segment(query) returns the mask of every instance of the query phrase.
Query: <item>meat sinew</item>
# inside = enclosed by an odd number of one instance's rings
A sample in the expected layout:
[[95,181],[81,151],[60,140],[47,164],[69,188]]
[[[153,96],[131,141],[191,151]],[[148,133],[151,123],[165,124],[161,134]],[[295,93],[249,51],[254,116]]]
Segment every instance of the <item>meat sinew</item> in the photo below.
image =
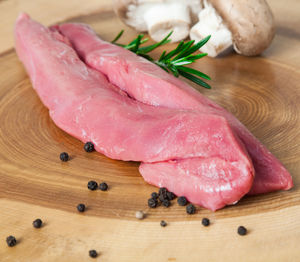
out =
[[[175,194],[183,194],[192,202],[214,210],[237,201],[250,190],[254,176],[252,163],[243,145],[234,133],[225,118],[214,114],[202,113],[197,111],[156,107],[142,103],[131,98],[123,91],[111,84],[102,73],[88,67],[79,58],[66,37],[62,36],[55,28],[49,29],[30,19],[28,15],[22,13],[17,20],[15,28],[16,50],[30,77],[32,84],[42,101],[49,109],[49,113],[56,125],[84,142],[93,141],[96,150],[113,159],[141,161],[147,163],[140,169],[148,174],[144,178],[151,183],[166,183]],[[156,176],[156,171],[162,174],[163,180]]]
[[[111,82],[119,87],[137,100],[147,104],[175,108],[199,110],[201,112],[222,116],[228,120],[232,128],[244,144],[252,160],[255,170],[255,177],[253,185],[249,194],[254,194],[265,193],[278,190],[288,190],[293,186],[292,179],[289,173],[274,155],[271,154],[266,147],[257,140],[243,124],[230,113],[195,90],[186,83],[171,75],[147,60],[125,49],[109,43],[100,39],[87,25],[79,24],[64,24],[58,27],[62,34],[66,36],[70,41],[75,49],[88,65],[105,74]],[[141,167],[141,173],[147,180],[150,171]]]

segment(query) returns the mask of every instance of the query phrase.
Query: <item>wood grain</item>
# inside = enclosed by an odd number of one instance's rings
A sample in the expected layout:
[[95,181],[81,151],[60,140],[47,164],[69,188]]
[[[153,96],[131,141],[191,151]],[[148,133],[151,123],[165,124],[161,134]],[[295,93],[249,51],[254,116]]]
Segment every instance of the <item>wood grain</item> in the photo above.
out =
[[[300,110],[299,60],[281,58],[299,47],[300,41],[297,32],[290,35],[283,29],[291,30],[292,23],[282,20],[278,26],[280,29],[271,47],[262,57],[248,58],[233,54],[219,59],[205,58],[194,66],[212,76],[213,90],[207,90],[194,87],[235,114],[285,165],[292,174],[295,186],[292,190],[245,198],[238,204],[213,213],[199,207],[195,216],[188,216],[183,208],[174,203],[169,209],[161,207],[151,211],[147,207],[147,198],[155,188],[145,183],[137,171],[138,163],[111,160],[96,152],[89,154],[83,151],[83,144],[57,128],[49,117],[48,112],[37,97],[23,68],[13,51],[3,52],[0,56],[0,199],[1,206],[0,221],[0,261],[88,261],[88,250],[94,248],[100,252],[99,261],[215,261],[245,261],[299,261],[300,215]],[[78,17],[70,20],[90,24],[102,38],[109,40],[124,27],[114,16],[111,11],[102,11],[97,14]],[[110,189],[106,192],[89,192],[85,184],[91,179],[108,182]],[[7,248],[4,237],[14,234],[20,241],[15,248]],[[41,217],[47,224],[37,231],[31,224],[36,217]],[[241,237],[236,234],[236,228],[242,224],[250,230],[249,235]],[[58,158],[61,151],[70,152],[72,160],[63,164]],[[134,216],[136,210],[145,210],[148,218],[137,222]],[[81,202],[87,204],[87,211],[83,214],[77,214],[76,205]],[[205,229],[201,224],[202,217],[209,217],[213,224]],[[126,27],[125,42],[134,37],[136,33]],[[162,218],[170,224],[165,228],[161,228],[158,223]],[[282,50],[282,43],[291,48]]]
[[0,0],[0,34],[1,38],[0,45],[0,53],[4,52],[13,47],[13,26],[16,18],[20,12],[26,12],[28,13],[37,20],[46,25],[59,22],[72,17],[94,13],[98,13],[104,10],[111,10],[112,0],[90,0],[86,1],[78,0],[70,0],[66,1],[54,0]]

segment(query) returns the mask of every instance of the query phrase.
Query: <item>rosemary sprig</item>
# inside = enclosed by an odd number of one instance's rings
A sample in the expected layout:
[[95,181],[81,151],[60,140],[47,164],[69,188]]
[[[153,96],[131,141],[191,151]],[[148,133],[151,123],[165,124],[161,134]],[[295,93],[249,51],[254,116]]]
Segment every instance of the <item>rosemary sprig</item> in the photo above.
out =
[[166,44],[170,42],[170,38],[172,31],[163,39],[155,44],[141,47],[142,44],[146,43],[149,39],[147,38],[143,39],[145,35],[140,34],[133,40],[127,45],[116,43],[120,38],[124,32],[123,29],[115,38],[112,42],[117,45],[129,50],[145,58],[164,69],[166,72],[171,73],[176,77],[182,76],[199,85],[206,88],[210,89],[212,87],[200,78],[211,80],[209,76],[195,69],[187,67],[186,66],[207,55],[207,53],[194,54],[197,50],[207,43],[210,38],[210,35],[203,39],[199,42],[195,44],[195,40],[191,40],[187,42],[181,41],[174,50],[170,51],[171,52],[163,51],[163,52],[158,60],[155,60],[147,54],[152,51],[158,47]]

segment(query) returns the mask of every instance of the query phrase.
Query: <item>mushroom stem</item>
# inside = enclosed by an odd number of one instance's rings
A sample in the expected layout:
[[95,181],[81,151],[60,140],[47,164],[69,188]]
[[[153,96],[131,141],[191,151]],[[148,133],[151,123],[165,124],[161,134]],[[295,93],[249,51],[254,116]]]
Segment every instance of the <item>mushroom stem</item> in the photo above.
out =
[[183,2],[167,2],[161,3],[154,5],[148,9],[144,16],[145,22],[148,28],[149,35],[153,40],[158,41],[162,40],[170,31],[173,31],[171,38],[171,42],[176,42],[184,39],[188,36],[191,22],[189,8],[187,4]]
[[193,26],[190,32],[190,38],[197,42],[201,40],[208,35],[212,35],[210,39],[200,50],[200,51],[208,54],[208,56],[214,57],[218,55],[224,51],[232,46],[232,34],[224,23],[222,19],[212,5],[205,0],[204,3],[204,9],[201,10],[198,16],[199,22]]

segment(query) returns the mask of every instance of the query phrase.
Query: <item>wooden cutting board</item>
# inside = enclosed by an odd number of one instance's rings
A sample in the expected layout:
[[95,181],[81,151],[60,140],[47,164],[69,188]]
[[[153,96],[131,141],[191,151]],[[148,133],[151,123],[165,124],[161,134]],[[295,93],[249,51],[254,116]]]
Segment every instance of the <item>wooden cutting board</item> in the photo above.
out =
[[[88,255],[89,249],[96,249],[100,255],[95,261],[111,262],[158,261],[210,261],[300,261],[300,130],[300,85],[299,58],[300,34],[299,27],[294,27],[299,21],[295,8],[274,1],[270,3],[277,17],[277,35],[272,45],[262,57],[248,58],[234,54],[221,58],[204,58],[193,66],[212,76],[212,91],[192,85],[198,90],[236,115],[284,164],[292,174],[295,186],[293,190],[243,198],[237,205],[213,212],[197,207],[197,213],[192,216],[186,214],[185,209],[174,202],[170,208],[159,207],[151,210],[146,206],[149,194],[157,189],[145,183],[138,171],[138,163],[111,160],[96,152],[90,153],[84,152],[82,143],[65,133],[55,126],[33,89],[23,67],[13,49],[0,53],[0,231],[0,261],[32,261],[93,261]],[[119,22],[111,10],[101,10],[93,14],[72,18],[71,21],[89,23],[105,40],[111,40],[122,28],[126,28],[124,44],[137,34]],[[91,179],[108,182],[109,192],[88,191],[86,184]],[[8,248],[4,239],[9,235],[14,235],[18,240],[17,246]],[[40,217],[45,223],[41,229],[33,229],[31,221]],[[61,151],[69,152],[71,160],[63,164],[58,158]],[[247,227],[250,233],[242,238],[236,232],[239,225]],[[77,203],[86,203],[87,211],[80,215],[76,209]],[[136,210],[143,210],[148,215],[141,221],[135,219]],[[200,224],[203,217],[211,219],[211,225],[206,228]],[[166,228],[159,227],[162,219],[168,223]],[[300,7],[296,0],[291,2]],[[162,49],[153,54],[158,55]],[[175,48],[171,44],[168,49]]]

